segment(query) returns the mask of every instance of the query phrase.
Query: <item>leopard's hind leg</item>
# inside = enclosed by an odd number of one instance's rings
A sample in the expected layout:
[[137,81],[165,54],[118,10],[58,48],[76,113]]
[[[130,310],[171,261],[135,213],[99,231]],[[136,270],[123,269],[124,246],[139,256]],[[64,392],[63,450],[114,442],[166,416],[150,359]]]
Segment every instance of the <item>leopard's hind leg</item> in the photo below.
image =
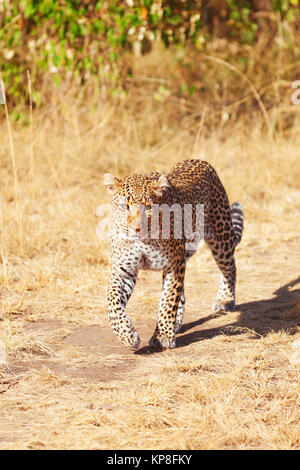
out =
[[235,247],[240,242],[243,229],[243,211],[240,203],[235,203],[230,207],[228,206],[219,217],[212,230],[213,236],[206,241],[212,252],[214,258],[221,272],[219,287],[215,304],[213,306],[213,312],[218,312],[223,310],[230,311],[235,309],[235,296],[236,274],[236,268],[234,256]]
[[213,312],[226,311],[231,311],[235,309],[235,296],[236,274],[236,269],[234,255],[234,249],[228,251],[225,255],[221,243],[221,245],[217,243],[211,246],[211,250],[214,258],[221,272],[220,277],[219,287],[215,303],[214,303],[212,308]]

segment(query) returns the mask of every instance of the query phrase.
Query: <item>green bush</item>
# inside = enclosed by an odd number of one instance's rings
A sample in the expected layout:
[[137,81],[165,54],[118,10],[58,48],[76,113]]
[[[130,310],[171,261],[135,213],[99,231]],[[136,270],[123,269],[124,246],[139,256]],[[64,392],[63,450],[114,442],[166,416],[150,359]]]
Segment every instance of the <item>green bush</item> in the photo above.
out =
[[[229,39],[233,38],[240,43],[253,44],[260,35],[261,17],[252,5],[257,2],[230,0],[198,1],[116,0],[107,1],[91,0],[0,0],[0,64],[2,76],[10,99],[17,101],[27,94],[27,70],[29,70],[34,87],[33,101],[35,105],[40,104],[43,76],[51,76],[57,86],[66,78],[79,86],[85,82],[91,75],[113,82],[123,77],[120,66],[123,50],[144,53],[151,49],[152,41],[163,41],[166,47],[176,43],[185,46],[189,43],[202,50],[218,35],[223,35]],[[272,12],[278,12],[281,18],[287,22],[295,24],[299,11],[298,0],[276,0],[267,2]],[[215,24],[221,26],[216,29]]]

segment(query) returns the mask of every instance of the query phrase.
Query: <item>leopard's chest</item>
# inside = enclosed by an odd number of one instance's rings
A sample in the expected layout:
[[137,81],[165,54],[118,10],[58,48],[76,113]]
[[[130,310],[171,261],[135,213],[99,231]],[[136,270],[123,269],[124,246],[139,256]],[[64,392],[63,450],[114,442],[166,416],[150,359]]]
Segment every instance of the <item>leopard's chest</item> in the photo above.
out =
[[163,250],[155,246],[143,245],[141,250],[142,252],[140,260],[140,264],[139,269],[146,270],[163,270],[169,263],[169,258],[163,251]]

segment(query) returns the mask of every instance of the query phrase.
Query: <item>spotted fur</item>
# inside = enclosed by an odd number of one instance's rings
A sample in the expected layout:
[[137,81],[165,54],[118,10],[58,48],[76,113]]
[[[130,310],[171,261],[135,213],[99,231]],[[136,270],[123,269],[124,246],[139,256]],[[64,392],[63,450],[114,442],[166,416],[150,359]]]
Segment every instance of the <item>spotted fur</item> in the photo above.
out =
[[226,192],[216,172],[208,162],[197,160],[186,160],[175,165],[166,176],[158,173],[141,174],[132,174],[121,180],[106,173],[104,183],[113,195],[112,200],[114,223],[114,228],[111,239],[112,270],[108,295],[108,312],[110,323],[115,333],[124,344],[132,349],[139,348],[140,340],[132,322],[126,314],[125,309],[136,282],[137,273],[140,269],[149,270],[159,270],[163,271],[162,295],[159,303],[157,325],[149,344],[151,349],[158,350],[176,347],[176,334],[181,328],[185,305],[184,286],[184,279],[187,260],[195,253],[196,249],[188,247],[186,234],[180,240],[174,237],[176,224],[182,221],[182,217],[170,212],[170,237],[166,240],[162,235],[162,226],[161,215],[159,221],[159,230],[156,236],[141,237],[142,212],[150,223],[153,217],[152,204],[178,204],[182,207],[186,204],[190,204],[192,208],[193,229],[195,230],[196,204],[204,204],[204,238],[221,272],[219,288],[213,312],[235,309],[235,295],[236,273],[234,254],[235,248],[241,239],[243,227],[243,211],[240,203],[235,203],[230,207]]

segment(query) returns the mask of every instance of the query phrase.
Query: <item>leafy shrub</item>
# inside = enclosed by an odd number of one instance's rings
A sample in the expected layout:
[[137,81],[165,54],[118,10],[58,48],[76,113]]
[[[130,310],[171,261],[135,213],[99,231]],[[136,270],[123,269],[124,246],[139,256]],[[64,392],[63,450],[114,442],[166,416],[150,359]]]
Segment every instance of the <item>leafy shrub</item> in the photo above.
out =
[[36,106],[41,100],[44,78],[51,76],[58,87],[63,79],[81,86],[91,75],[113,83],[122,78],[122,51],[134,52],[142,54],[151,49],[152,41],[163,41],[166,47],[175,44],[186,47],[189,43],[202,51],[218,35],[233,38],[241,43],[252,44],[257,40],[265,17],[259,14],[260,9],[259,4],[263,3],[268,13],[277,14],[289,25],[296,23],[299,12],[298,0],[251,1],[223,0],[208,1],[202,0],[187,1],[129,0],[124,1],[116,0],[0,0],[0,62],[1,72],[10,98],[18,102],[27,92],[27,70],[29,70],[34,87],[33,101]]

